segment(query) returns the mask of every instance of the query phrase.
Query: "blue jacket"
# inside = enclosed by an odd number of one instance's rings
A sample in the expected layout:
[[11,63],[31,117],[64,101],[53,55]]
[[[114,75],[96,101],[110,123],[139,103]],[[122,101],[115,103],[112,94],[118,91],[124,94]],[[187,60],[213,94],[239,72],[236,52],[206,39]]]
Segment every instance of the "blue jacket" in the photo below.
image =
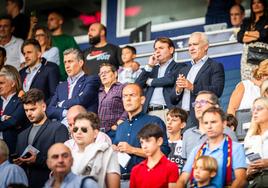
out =
[[[98,76],[93,76],[83,75],[77,82],[73,90],[72,97],[73,98],[68,99],[68,83],[67,81],[60,83],[56,89],[55,95],[52,98],[50,104],[48,105],[47,112],[48,117],[52,119],[54,118],[58,120],[62,120],[64,117],[62,116],[64,110],[68,110],[71,107],[75,105],[80,105],[84,106],[87,110],[87,111],[91,111],[97,113],[98,105],[98,92],[100,84],[100,81]],[[63,101],[64,101],[61,107],[58,106],[58,104]]]
[[[224,68],[222,64],[216,62],[209,58],[208,59],[205,63],[201,68],[196,76],[196,77],[193,84],[195,89],[191,92],[190,97],[190,115],[192,120],[196,121],[194,110],[192,106],[192,104],[195,100],[199,92],[205,90],[210,91],[216,94],[216,96],[220,97],[222,95],[224,87],[225,79]],[[181,94],[177,96],[175,88],[177,86],[175,85],[171,93],[171,100],[172,104],[176,105],[179,104],[181,105],[182,100],[183,92],[179,93]],[[187,66],[179,71],[178,75],[181,74],[185,75],[186,78],[191,68],[191,66]],[[196,122],[193,122],[192,125],[196,125]],[[188,129],[188,124],[187,127]]]
[[[14,153],[15,151],[17,140],[17,135],[20,131],[20,130],[24,129],[28,127],[30,123],[27,118],[24,111],[22,103],[21,103],[19,98],[16,93],[10,100],[5,109],[3,112],[3,115],[12,116],[8,119],[3,121],[0,121],[0,130],[3,134],[3,139],[6,143],[8,145],[10,154]],[[0,97],[0,107],[2,110],[3,101]]]
[[[43,57],[41,62],[42,64],[40,68],[34,77],[31,84],[30,88],[35,88],[40,90],[44,92],[46,104],[49,104],[50,101],[55,92],[57,86],[59,82],[60,75],[59,71],[59,67],[54,63],[46,61]],[[26,71],[28,67],[26,67],[21,70],[20,69],[20,74],[22,82],[23,83],[27,75]]]
[[[152,96],[155,88],[158,87],[163,87],[163,96],[165,100],[167,107],[170,108],[174,106],[171,102],[170,97],[170,93],[171,95],[176,79],[176,77],[178,73],[182,68],[186,66],[186,64],[182,63],[177,63],[173,60],[168,66],[166,69],[164,77],[160,78],[158,78],[157,79],[159,66],[155,66],[151,72],[147,72],[144,68],[136,81],[140,86],[146,89],[146,93],[145,94],[146,98],[145,103],[143,107],[143,111],[146,113],[148,109],[150,102]],[[150,78],[154,79],[151,83],[151,86],[146,86],[146,81]]]

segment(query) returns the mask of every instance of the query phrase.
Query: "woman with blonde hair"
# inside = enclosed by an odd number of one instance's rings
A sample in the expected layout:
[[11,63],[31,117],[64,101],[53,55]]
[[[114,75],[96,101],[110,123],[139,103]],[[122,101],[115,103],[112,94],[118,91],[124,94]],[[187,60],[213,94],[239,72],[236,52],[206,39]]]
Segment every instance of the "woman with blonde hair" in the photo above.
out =
[[244,144],[246,154],[250,162],[248,167],[247,172],[248,179],[253,179],[253,183],[248,186],[251,187],[267,187],[268,183],[268,149],[267,151],[268,145],[268,98],[264,97],[260,97],[255,100],[253,105],[252,112],[252,119],[250,128],[246,136]]
[[236,116],[236,117],[238,121],[238,126],[236,130],[237,135],[239,140],[241,140],[245,137],[246,133],[244,128],[246,128],[245,126],[243,129],[243,124],[246,123],[250,122],[251,118],[251,114],[250,110],[255,99],[261,96],[260,93],[260,87],[263,81],[267,79],[268,77],[268,59],[263,61],[262,61],[258,67],[252,72],[252,77],[254,77],[250,80],[244,80],[239,83],[238,84],[231,95],[227,111],[227,113]]
[[260,91],[261,95],[261,96],[266,97],[268,97],[268,80],[264,80],[262,84],[261,85],[261,93]]

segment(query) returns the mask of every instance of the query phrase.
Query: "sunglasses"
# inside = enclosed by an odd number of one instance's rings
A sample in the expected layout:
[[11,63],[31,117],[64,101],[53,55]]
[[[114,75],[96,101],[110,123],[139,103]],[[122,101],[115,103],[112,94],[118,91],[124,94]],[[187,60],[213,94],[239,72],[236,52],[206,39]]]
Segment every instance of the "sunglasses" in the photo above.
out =
[[78,132],[79,128],[83,133],[87,133],[88,129],[85,127],[79,127],[81,128],[77,127],[73,127],[73,131],[74,133]]

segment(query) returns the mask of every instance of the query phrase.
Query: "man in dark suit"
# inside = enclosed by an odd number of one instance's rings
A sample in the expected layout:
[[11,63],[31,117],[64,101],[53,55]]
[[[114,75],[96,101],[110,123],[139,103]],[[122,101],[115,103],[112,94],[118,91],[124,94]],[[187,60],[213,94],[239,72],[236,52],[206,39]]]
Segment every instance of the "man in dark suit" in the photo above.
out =
[[86,75],[82,69],[84,63],[82,54],[79,50],[71,48],[64,51],[64,61],[66,72],[68,76],[67,81],[60,83],[56,89],[55,95],[52,98],[47,110],[48,118],[54,118],[58,120],[63,120],[64,123],[67,122],[66,118],[67,112],[69,108],[75,105],[81,105],[87,109],[87,111],[91,111],[97,113],[98,103],[98,92],[100,81],[98,76],[90,76]]
[[184,68],[180,70],[177,79],[176,83],[171,95],[171,100],[174,105],[180,103],[182,108],[190,113],[190,117],[188,120],[186,129],[197,125],[197,122],[192,105],[199,91],[205,90],[210,91],[214,93],[219,97],[221,96],[224,88],[224,80],[225,78],[223,65],[214,61],[206,55],[207,53],[209,45],[207,37],[204,33],[200,32],[196,32],[191,34],[188,44],[189,48],[189,53],[192,59],[191,64],[193,65]]
[[26,128],[30,124],[25,114],[22,103],[19,99],[18,94],[20,91],[22,86],[20,81],[18,72],[15,67],[9,65],[5,65],[1,68],[0,73],[0,119],[0,138],[4,140],[7,144],[11,155],[15,152],[17,139],[17,135],[19,131]]
[[182,63],[177,63],[173,60],[173,56],[175,47],[171,39],[164,37],[162,37],[155,40],[154,47],[154,54],[149,58],[149,62],[142,71],[138,78],[137,77],[136,83],[140,84],[146,91],[146,100],[143,109],[144,113],[149,112],[150,115],[155,115],[161,118],[166,123],[166,115],[167,109],[173,107],[173,106],[170,100],[170,93],[172,92],[175,80],[179,70],[186,65]]
[[21,70],[20,72],[21,78],[23,85],[23,89],[26,93],[29,89],[34,88],[36,88],[42,90],[45,95],[45,100],[48,105],[49,103],[51,98],[54,94],[56,88],[59,82],[59,70],[58,66],[54,63],[50,62],[47,62],[45,58],[41,58],[41,48],[38,41],[34,39],[29,39],[24,42],[22,46],[21,50],[25,58],[25,61],[26,67]]
[[[22,97],[22,101],[26,115],[32,124],[29,128],[26,129],[18,135],[18,140],[16,149],[17,153],[20,157],[16,159],[14,159],[14,163],[21,165],[24,169],[28,177],[29,183],[29,187],[37,188],[42,187],[46,181],[49,177],[50,170],[46,167],[47,152],[50,146],[58,142],[63,142],[68,140],[68,131],[66,127],[58,122],[53,122],[48,119],[45,112],[46,108],[46,105],[44,101],[44,95],[41,90],[35,89],[31,89]],[[27,153],[23,156],[24,150],[30,145],[40,151],[38,152],[34,151],[34,149],[29,149]]]

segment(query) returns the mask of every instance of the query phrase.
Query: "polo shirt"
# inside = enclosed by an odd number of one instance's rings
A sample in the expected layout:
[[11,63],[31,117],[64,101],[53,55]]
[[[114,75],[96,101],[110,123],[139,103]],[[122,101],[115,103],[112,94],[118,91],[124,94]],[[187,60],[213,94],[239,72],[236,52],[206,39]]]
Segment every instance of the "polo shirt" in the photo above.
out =
[[[205,133],[201,133],[201,131],[196,127],[192,127],[184,132],[183,136],[182,149],[182,155],[181,153],[182,158],[186,160],[189,156],[194,147],[198,146],[200,144],[204,143],[205,140],[206,142],[207,137]],[[234,132],[230,128],[226,126],[224,129],[224,134],[229,135],[230,137],[233,141],[237,141],[237,138]]]
[[[126,142],[132,146],[137,148],[141,148],[140,142],[137,137],[138,132],[146,125],[150,123],[152,123],[160,126],[160,127],[163,131],[164,134],[163,139],[163,143],[161,147],[161,151],[166,155],[168,155],[170,151],[170,150],[166,133],[166,128],[164,122],[158,117],[146,114],[142,112],[135,116],[130,120],[129,118],[122,123],[118,126],[116,131],[116,135],[112,143],[116,145],[120,142]],[[144,158],[131,154],[131,158],[128,163],[128,165],[124,168],[121,167],[121,174],[127,173],[131,173],[130,172],[134,165],[135,165],[141,162]]]
[[[211,183],[215,184],[216,185],[220,188],[224,187],[222,180],[223,176],[222,168],[223,158],[223,152],[224,138],[219,145],[219,146],[210,151],[210,149],[207,143],[205,147],[205,149],[206,147],[204,155],[213,157],[217,160],[218,166],[217,175],[212,179]],[[234,174],[234,170],[241,168],[242,168],[246,169],[247,167],[245,153],[243,146],[239,143],[232,141],[232,177],[233,181],[235,178]],[[196,155],[201,146],[201,144],[193,149],[188,159],[187,160],[185,165],[183,169],[183,172],[191,173],[193,163]]]
[[177,182],[179,176],[178,171],[178,167],[175,163],[170,161],[163,155],[161,159],[159,161],[153,168],[149,168],[147,165],[148,160],[147,159],[143,161],[139,164],[134,167],[131,172],[130,183],[130,188],[137,188],[135,187],[144,188],[151,188],[149,187],[156,188],[168,188],[168,184],[171,183],[176,183],[176,180]]

